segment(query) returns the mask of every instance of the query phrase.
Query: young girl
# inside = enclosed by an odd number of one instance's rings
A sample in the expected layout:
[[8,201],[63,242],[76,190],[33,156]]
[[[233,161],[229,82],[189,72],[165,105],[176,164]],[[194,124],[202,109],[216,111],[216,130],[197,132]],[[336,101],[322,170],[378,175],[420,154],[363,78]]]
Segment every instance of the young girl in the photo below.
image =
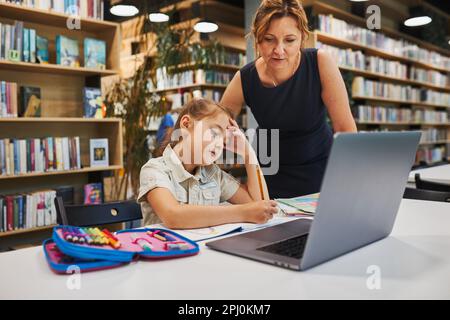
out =
[[[255,152],[238,126],[229,110],[205,99],[194,99],[182,110],[172,132],[168,131],[168,137],[161,157],[151,159],[142,167],[140,175],[140,187],[138,200],[141,204],[145,225],[163,222],[166,227],[174,229],[198,228],[230,223],[244,222],[265,223],[278,211],[275,201],[262,199],[257,173],[258,168]],[[221,157],[223,147],[244,157],[248,180],[246,184],[241,184],[230,175],[220,169],[214,162]],[[269,199],[264,178],[261,173],[260,177],[264,192],[264,199]],[[226,201],[235,205],[218,205]],[[179,139],[170,140],[175,137],[179,135]]]

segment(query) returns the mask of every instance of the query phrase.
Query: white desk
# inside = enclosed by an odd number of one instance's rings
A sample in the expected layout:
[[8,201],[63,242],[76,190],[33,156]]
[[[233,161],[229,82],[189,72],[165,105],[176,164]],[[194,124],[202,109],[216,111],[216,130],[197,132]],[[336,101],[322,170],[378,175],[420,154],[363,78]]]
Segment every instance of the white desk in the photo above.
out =
[[[69,277],[53,274],[47,266],[41,247],[0,254],[0,299],[17,298],[27,298],[88,299],[93,298],[116,299],[300,299],[315,298],[319,299],[342,298],[370,299],[425,298],[450,299],[450,204],[410,200],[403,200],[392,236],[304,272],[292,271],[213,251],[203,246],[199,255],[187,258],[154,262],[141,261],[117,269],[81,274],[81,290],[68,290],[66,286]],[[381,268],[381,290],[368,290],[366,283],[368,276],[367,267],[374,264]]]
[[419,173],[422,179],[437,182],[443,183],[450,184],[450,164],[445,164],[447,165],[443,165],[429,168],[415,170],[410,172],[409,178],[408,180],[409,182],[413,182],[415,181],[414,177],[415,173]]

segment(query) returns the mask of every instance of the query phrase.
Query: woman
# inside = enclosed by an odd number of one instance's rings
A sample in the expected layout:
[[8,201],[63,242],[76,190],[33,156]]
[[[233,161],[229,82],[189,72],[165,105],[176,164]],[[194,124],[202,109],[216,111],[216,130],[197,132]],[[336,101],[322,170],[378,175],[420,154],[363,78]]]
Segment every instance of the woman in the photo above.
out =
[[298,0],[263,0],[255,15],[252,28],[257,58],[237,72],[224,93],[221,104],[232,110],[235,115],[239,114],[244,104],[249,106],[261,129],[279,129],[279,169],[276,174],[265,176],[271,198],[286,198],[319,192],[332,142],[333,133],[326,121],[327,110],[335,132],[356,132],[356,126],[351,113],[344,82],[337,66],[329,54],[321,49],[304,49],[304,44],[309,34],[306,14]]

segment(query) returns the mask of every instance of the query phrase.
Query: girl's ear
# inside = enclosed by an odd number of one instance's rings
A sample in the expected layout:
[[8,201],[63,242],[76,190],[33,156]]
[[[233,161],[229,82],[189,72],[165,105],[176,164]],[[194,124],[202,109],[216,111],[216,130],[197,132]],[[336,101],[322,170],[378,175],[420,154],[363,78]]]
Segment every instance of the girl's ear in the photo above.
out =
[[181,118],[180,123],[180,128],[185,129],[189,129],[191,125],[191,117],[189,115],[185,115]]

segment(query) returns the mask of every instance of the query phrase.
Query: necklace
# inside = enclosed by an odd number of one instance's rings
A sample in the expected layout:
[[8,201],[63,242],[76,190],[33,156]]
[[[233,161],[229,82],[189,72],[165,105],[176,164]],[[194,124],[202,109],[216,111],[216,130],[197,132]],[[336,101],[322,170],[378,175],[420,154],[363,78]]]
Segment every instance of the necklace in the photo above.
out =
[[[299,51],[297,62],[294,66],[292,73],[290,77],[292,77],[297,69],[298,67],[298,65],[300,61],[300,53]],[[279,86],[278,85],[278,84],[275,80],[275,78],[274,78],[272,73],[269,74],[271,79],[274,86],[275,87]],[[266,67],[266,73],[267,71],[267,65]]]

